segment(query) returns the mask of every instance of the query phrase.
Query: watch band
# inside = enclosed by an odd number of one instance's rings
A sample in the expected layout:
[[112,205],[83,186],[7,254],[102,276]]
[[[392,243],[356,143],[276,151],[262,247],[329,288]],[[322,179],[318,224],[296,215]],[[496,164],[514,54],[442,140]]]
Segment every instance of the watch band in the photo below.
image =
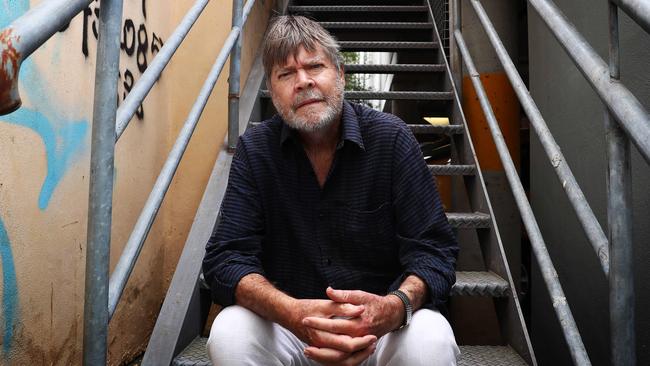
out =
[[408,297],[403,291],[399,290],[394,290],[389,293],[389,295],[394,295],[398,297],[402,302],[404,306],[405,310],[405,318],[404,322],[400,327],[399,329],[409,325],[412,318],[413,311],[412,310],[412,306],[410,301]]

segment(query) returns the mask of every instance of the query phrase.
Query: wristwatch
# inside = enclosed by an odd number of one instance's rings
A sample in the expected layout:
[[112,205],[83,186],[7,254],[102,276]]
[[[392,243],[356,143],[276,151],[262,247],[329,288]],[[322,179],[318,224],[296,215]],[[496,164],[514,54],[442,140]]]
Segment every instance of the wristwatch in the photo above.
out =
[[412,306],[410,301],[406,294],[403,291],[399,290],[394,290],[389,293],[389,295],[394,295],[398,297],[402,302],[404,306],[405,312],[405,319],[403,324],[397,329],[400,329],[406,326],[408,326],[412,318],[413,311],[412,310]]

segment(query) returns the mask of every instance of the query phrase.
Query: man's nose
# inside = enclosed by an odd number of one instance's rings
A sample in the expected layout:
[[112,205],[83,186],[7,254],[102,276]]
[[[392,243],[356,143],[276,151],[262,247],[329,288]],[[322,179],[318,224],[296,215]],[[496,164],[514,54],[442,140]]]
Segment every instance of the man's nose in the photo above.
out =
[[314,82],[310,75],[303,69],[299,69],[297,72],[296,77],[296,87],[299,91],[300,90],[311,88],[314,86]]

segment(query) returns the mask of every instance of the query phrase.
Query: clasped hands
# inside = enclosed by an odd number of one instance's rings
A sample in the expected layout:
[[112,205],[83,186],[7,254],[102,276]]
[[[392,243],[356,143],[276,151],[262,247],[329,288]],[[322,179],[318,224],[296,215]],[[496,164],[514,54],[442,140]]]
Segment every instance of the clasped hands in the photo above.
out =
[[335,290],[329,287],[326,292],[330,300],[320,300],[300,299],[296,300],[296,306],[293,310],[289,324],[289,330],[309,345],[304,352],[307,357],[325,365],[339,365],[346,366],[358,365],[369,357],[375,350],[378,338],[399,327],[402,323],[404,316],[404,309],[400,299],[393,295],[381,296],[358,290]]

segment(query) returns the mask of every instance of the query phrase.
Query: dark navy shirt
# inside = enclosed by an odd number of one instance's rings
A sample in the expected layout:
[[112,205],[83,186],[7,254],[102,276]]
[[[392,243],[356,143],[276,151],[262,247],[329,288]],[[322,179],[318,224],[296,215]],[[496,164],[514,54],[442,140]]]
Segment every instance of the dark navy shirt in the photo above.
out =
[[279,289],[296,298],[326,298],[325,289],[330,286],[336,289],[358,289],[381,295],[398,288],[408,274],[415,274],[428,284],[430,299],[424,304],[428,307],[439,307],[445,302],[455,278],[454,270],[458,246],[443,210],[434,180],[425,163],[417,142],[405,123],[397,117],[345,101],[343,110],[341,135],[330,172],[322,189],[296,132],[291,129],[277,115],[255,127],[249,128],[240,139],[232,162],[227,190],[221,207],[220,220],[207,244],[203,267],[205,277],[211,287],[214,301],[226,307],[235,302],[235,288],[241,278],[250,273],[260,273]]

